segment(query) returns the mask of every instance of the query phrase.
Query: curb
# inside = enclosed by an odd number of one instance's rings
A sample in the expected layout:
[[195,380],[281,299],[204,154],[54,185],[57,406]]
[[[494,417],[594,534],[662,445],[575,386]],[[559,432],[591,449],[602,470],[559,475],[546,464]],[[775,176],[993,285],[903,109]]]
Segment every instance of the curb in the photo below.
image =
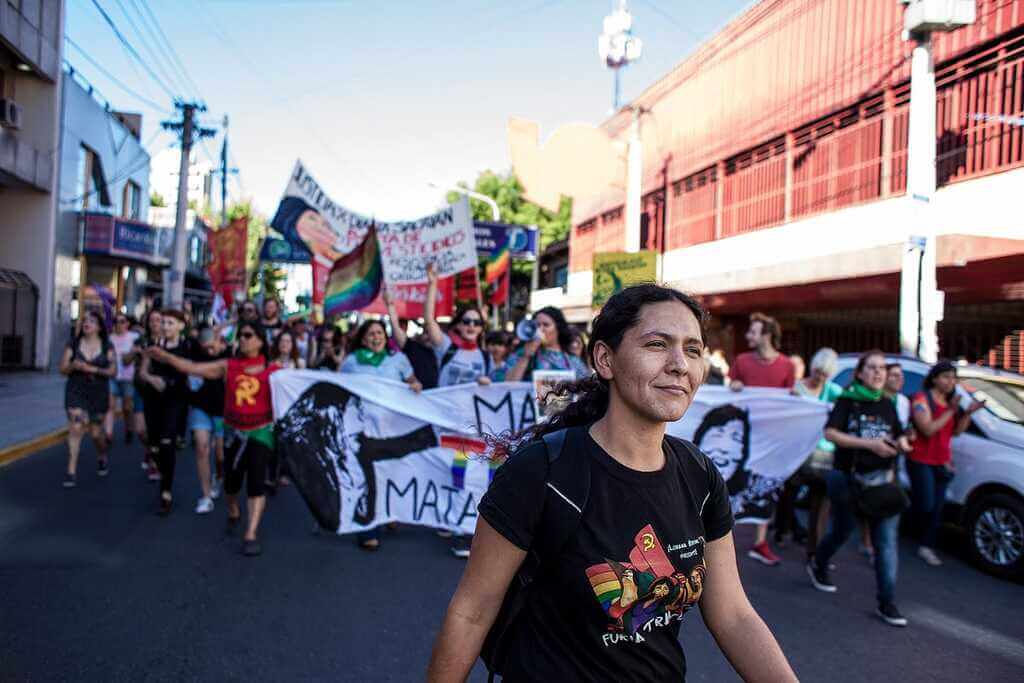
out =
[[24,442],[0,449],[0,467],[4,466],[62,442],[67,436],[68,429],[66,426],[59,429]]

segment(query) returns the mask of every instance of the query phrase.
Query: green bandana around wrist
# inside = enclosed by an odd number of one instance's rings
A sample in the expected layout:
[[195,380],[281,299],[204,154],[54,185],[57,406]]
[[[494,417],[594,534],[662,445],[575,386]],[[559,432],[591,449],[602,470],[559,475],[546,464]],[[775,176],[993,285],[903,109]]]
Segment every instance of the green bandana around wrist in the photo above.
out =
[[360,348],[355,351],[356,361],[361,365],[370,365],[378,368],[387,356],[387,351],[374,352],[365,348]]
[[845,398],[859,402],[878,402],[883,397],[883,390],[873,390],[865,386],[858,381],[854,381],[855,382],[841,394],[840,398]]

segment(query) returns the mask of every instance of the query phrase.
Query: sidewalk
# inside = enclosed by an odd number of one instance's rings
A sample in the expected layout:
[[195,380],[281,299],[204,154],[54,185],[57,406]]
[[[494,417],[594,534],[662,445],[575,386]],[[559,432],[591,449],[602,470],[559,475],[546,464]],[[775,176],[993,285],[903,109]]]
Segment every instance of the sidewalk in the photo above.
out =
[[64,408],[64,390],[65,378],[56,372],[17,372],[13,373],[0,373],[0,452],[39,439],[66,427],[67,420]]

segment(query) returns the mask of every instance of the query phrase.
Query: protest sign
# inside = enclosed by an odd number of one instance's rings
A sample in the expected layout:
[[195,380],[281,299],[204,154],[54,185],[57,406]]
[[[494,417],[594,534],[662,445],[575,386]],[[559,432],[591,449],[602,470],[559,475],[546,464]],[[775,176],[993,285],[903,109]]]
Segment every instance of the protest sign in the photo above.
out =
[[[537,422],[534,387],[528,383],[468,384],[414,393],[405,384],[369,376],[305,370],[276,372],[271,379],[279,448],[287,461],[296,486],[320,525],[339,534],[361,531],[395,521],[471,533],[476,526],[476,507],[493,473],[493,466],[481,453],[482,436],[526,429]],[[828,405],[791,396],[781,390],[749,389],[739,393],[716,387],[701,387],[684,419],[669,425],[669,434],[694,441],[712,460],[726,481],[737,522],[763,522],[782,483],[802,464],[821,435]]]
[[432,215],[413,221],[403,221],[377,224],[385,281],[389,284],[422,282],[426,280],[426,269],[431,263],[439,277],[449,276],[477,265],[476,248],[468,201],[464,196],[459,201]]
[[571,402],[571,397],[551,395],[552,391],[561,383],[574,382],[576,378],[575,372],[571,370],[533,370],[532,379],[534,390],[535,410],[541,420],[546,419],[560,412]]
[[629,285],[655,281],[657,277],[657,253],[649,251],[642,251],[634,253],[614,252],[595,254],[593,268],[593,294],[592,305],[596,308],[602,306],[613,295]]

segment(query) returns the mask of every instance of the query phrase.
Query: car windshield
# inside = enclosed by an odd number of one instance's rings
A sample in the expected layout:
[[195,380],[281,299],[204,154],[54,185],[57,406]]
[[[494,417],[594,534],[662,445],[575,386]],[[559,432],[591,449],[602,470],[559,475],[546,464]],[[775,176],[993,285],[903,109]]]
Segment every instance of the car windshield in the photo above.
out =
[[961,379],[961,385],[977,400],[985,400],[987,410],[994,415],[1006,421],[1024,424],[1024,385],[1006,381],[1001,381],[995,378],[980,378],[972,377]]

